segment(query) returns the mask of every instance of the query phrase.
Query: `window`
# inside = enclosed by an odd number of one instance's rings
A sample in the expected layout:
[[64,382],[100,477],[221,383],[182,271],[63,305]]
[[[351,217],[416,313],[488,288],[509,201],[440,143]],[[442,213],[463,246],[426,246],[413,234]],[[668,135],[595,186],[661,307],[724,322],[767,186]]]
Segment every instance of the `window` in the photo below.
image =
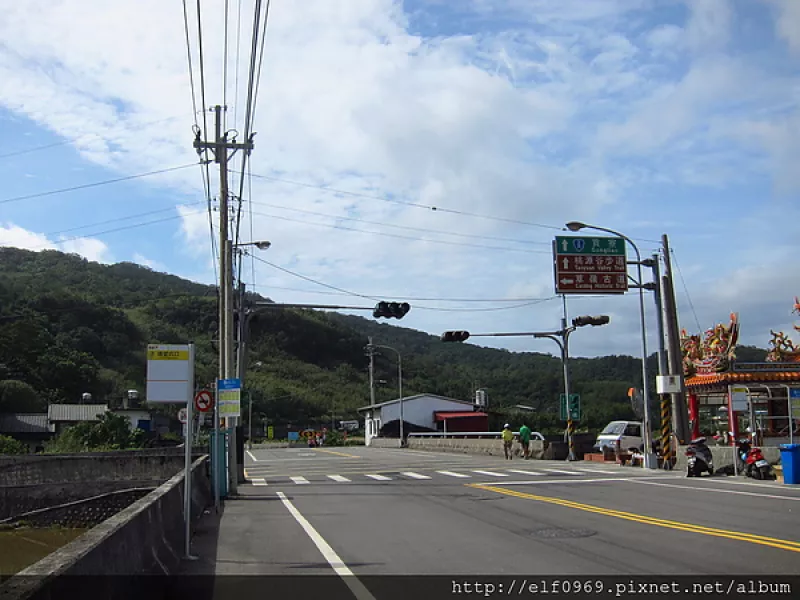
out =
[[629,436],[637,437],[641,437],[641,426],[639,425],[630,424],[626,427],[624,435]]
[[622,434],[623,430],[624,430],[625,424],[621,422],[612,422],[605,427],[601,433],[602,434],[618,434],[616,435]]

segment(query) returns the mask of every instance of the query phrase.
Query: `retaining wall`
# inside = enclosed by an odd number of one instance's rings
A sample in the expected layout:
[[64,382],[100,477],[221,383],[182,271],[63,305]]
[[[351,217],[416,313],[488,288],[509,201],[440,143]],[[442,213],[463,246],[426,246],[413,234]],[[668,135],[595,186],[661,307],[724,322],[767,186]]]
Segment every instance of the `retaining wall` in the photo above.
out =
[[[177,571],[184,553],[183,497],[184,485],[184,473],[180,472],[153,491],[67,545],[9,579],[0,588],[0,600],[51,600],[55,598],[80,598],[84,600],[96,598],[118,599],[159,600],[167,596],[161,578],[150,579],[141,575],[171,574]],[[207,456],[194,461],[192,481],[192,519],[197,520],[205,508],[213,502],[207,467]]]
[[132,488],[155,488],[183,469],[185,458],[183,448],[161,448],[127,451],[55,455],[0,457],[0,520],[35,510]]
[[[448,451],[460,453],[499,456],[504,456],[503,444],[501,439],[439,438],[423,438],[409,437],[407,441],[407,448],[423,450]],[[546,442],[541,440],[532,440],[530,446],[532,458],[540,459],[545,457]],[[372,439],[372,445],[379,447],[399,447],[399,440],[386,439],[380,441],[393,442],[393,446],[380,446],[374,443],[379,439]],[[522,452],[521,447],[515,442],[512,447],[515,456],[521,456]]]

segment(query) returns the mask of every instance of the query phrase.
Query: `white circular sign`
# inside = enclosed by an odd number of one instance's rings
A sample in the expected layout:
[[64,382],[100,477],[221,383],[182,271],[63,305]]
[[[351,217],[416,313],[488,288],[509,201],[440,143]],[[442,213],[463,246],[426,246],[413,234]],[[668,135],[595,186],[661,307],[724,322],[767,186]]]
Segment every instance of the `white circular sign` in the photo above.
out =
[[210,392],[203,390],[198,392],[194,399],[194,405],[197,410],[202,413],[209,411],[213,405],[213,398]]
[[186,408],[182,408],[179,410],[178,417],[179,420],[182,424],[186,424],[188,420],[188,413]]

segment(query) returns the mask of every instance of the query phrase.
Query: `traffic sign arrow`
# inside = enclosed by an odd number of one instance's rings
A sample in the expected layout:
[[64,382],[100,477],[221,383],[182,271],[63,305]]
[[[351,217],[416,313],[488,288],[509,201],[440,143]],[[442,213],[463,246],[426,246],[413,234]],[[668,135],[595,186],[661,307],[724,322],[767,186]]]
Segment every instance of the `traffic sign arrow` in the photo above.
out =
[[567,251],[569,247],[568,245],[568,241],[565,239],[563,239],[562,242],[562,248],[565,253]]
[[562,264],[564,269],[567,270],[569,269],[569,259],[565,257],[563,260]]
[[560,281],[560,282],[562,285],[573,284],[575,280],[571,279],[562,278]]

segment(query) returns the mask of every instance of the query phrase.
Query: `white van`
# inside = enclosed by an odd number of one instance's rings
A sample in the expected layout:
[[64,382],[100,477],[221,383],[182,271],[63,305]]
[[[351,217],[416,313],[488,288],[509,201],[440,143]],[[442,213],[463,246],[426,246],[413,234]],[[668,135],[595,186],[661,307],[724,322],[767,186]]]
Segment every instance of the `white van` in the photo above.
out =
[[619,448],[623,451],[627,451],[633,448],[639,449],[643,443],[643,436],[642,423],[633,421],[612,421],[604,428],[597,438],[594,448],[597,452],[602,452],[604,447],[609,447],[610,450],[615,450],[619,441]]

